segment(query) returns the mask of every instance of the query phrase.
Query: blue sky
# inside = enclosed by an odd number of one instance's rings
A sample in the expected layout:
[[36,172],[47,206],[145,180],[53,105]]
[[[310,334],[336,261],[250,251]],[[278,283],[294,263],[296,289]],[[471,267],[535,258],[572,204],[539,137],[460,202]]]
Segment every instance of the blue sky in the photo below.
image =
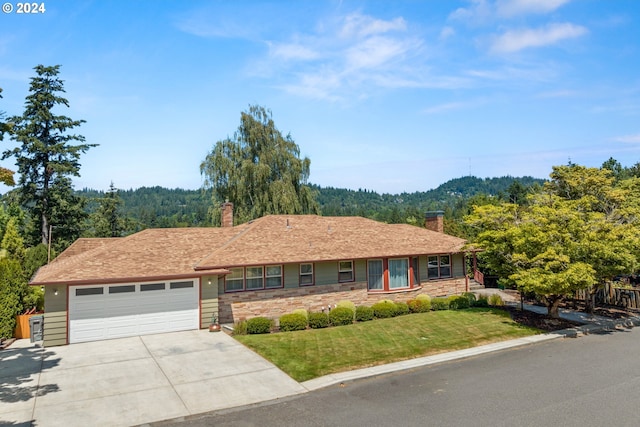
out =
[[[599,167],[610,155],[628,167],[640,160],[640,1],[628,0],[319,1],[90,1],[48,0],[44,14],[20,15],[15,12],[0,15],[0,87],[4,88],[0,109],[10,114],[21,114],[35,65],[60,65],[70,107],[56,112],[87,121],[78,131],[91,143],[101,144],[82,157],[81,177],[74,181],[77,188],[107,189],[111,181],[120,189],[157,185],[195,189],[203,184],[198,167],[215,142],[233,134],[239,123],[240,113],[255,103],[271,109],[278,129],[292,136],[311,161],[310,182],[322,185],[391,193],[426,191],[452,178],[468,175],[489,177],[505,175],[547,177],[553,165],[573,163]],[[6,137],[0,149],[14,146]],[[13,162],[5,159],[0,165],[13,168]]]

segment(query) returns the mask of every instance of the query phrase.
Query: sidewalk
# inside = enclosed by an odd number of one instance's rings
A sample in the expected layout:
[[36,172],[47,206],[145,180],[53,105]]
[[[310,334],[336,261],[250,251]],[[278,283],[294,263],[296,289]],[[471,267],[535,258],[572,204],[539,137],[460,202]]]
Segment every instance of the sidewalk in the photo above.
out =
[[[397,371],[415,368],[449,361],[462,359],[501,350],[568,337],[575,337],[586,334],[632,327],[640,325],[640,316],[623,319],[613,319],[570,310],[560,309],[560,318],[583,324],[583,326],[563,330],[480,346],[462,350],[403,361],[346,372],[332,374],[302,382],[301,385],[310,391],[353,380],[385,374]],[[513,296],[496,290],[491,289],[487,294],[499,292],[508,305],[520,305]],[[525,304],[523,309],[539,313],[546,314],[547,310],[543,307]]]

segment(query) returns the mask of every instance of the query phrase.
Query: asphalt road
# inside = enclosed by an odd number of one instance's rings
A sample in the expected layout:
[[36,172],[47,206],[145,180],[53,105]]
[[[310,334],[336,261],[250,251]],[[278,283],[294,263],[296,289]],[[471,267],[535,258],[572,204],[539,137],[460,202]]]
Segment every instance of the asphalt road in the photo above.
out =
[[334,386],[281,401],[197,416],[187,420],[162,423],[158,425],[181,427],[210,426],[369,426],[595,426],[640,426],[640,327],[634,329],[558,340],[446,363],[347,383],[341,386]]

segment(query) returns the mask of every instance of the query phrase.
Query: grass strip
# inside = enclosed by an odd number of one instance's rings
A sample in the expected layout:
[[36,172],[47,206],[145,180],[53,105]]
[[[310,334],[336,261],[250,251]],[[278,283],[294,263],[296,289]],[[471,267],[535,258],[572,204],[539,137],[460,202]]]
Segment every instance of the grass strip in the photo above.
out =
[[474,308],[466,310],[448,310],[414,314],[324,329],[277,333],[265,335],[247,335],[235,336],[237,340],[269,360],[297,381],[304,381],[328,374],[462,349],[536,334],[542,332],[536,329],[520,325],[512,320],[507,312],[492,308]]

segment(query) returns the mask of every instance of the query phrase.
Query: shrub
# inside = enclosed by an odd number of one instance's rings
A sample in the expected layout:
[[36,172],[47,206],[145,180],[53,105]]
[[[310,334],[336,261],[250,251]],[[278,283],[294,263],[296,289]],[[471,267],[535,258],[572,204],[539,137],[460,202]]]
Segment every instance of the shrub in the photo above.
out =
[[280,331],[286,332],[289,331],[295,331],[302,330],[306,329],[308,323],[307,318],[304,314],[300,313],[289,313],[291,314],[286,314],[280,317],[279,322],[280,327]]
[[477,299],[475,294],[471,292],[466,292],[462,293],[462,296],[466,297],[469,301],[469,306],[473,306]]
[[307,318],[308,320],[308,314],[307,310],[303,309],[296,309],[292,311],[292,314],[300,314],[304,316],[306,320]]
[[337,307],[330,311],[328,316],[329,316],[330,323],[334,326],[339,326],[352,324],[354,319],[354,311],[347,307]]
[[247,333],[247,321],[243,320],[244,321],[238,321],[234,323],[233,334],[234,335],[246,335]]
[[247,334],[265,334],[270,332],[272,325],[272,321],[265,317],[256,317],[247,320]]
[[445,310],[449,309],[449,300],[446,298],[436,297],[431,300],[431,309],[434,310]]
[[409,314],[409,308],[406,302],[395,302],[395,310],[394,315],[397,316]]
[[367,306],[358,306],[355,311],[355,317],[356,321],[361,322],[373,320],[374,316],[374,312],[372,308]]
[[502,306],[505,304],[504,303],[501,296],[497,294],[494,294],[490,295],[488,300],[488,304],[492,306]]
[[486,295],[479,295],[477,299],[474,303],[473,306],[476,307],[487,307],[489,306],[488,299]]
[[413,313],[422,313],[430,311],[431,307],[431,304],[430,300],[422,299],[416,299],[408,300],[407,304],[410,312]]
[[374,317],[379,318],[389,318],[395,315],[396,308],[396,304],[389,300],[383,300],[376,303],[371,307],[374,313]]
[[469,300],[467,297],[460,295],[461,296],[457,296],[453,295],[455,296],[450,296],[448,299],[449,304],[449,308],[453,310],[458,309],[464,309],[469,308]]
[[316,329],[324,328],[328,327],[330,323],[328,314],[321,312],[311,312],[308,316],[308,323],[311,328]]
[[352,301],[348,300],[341,300],[336,304],[337,306],[337,308],[342,307],[346,307],[350,309],[355,313],[356,307],[354,303]]
[[415,299],[423,301],[426,301],[431,302],[431,298],[428,294],[424,293],[425,294],[421,294],[417,295]]

